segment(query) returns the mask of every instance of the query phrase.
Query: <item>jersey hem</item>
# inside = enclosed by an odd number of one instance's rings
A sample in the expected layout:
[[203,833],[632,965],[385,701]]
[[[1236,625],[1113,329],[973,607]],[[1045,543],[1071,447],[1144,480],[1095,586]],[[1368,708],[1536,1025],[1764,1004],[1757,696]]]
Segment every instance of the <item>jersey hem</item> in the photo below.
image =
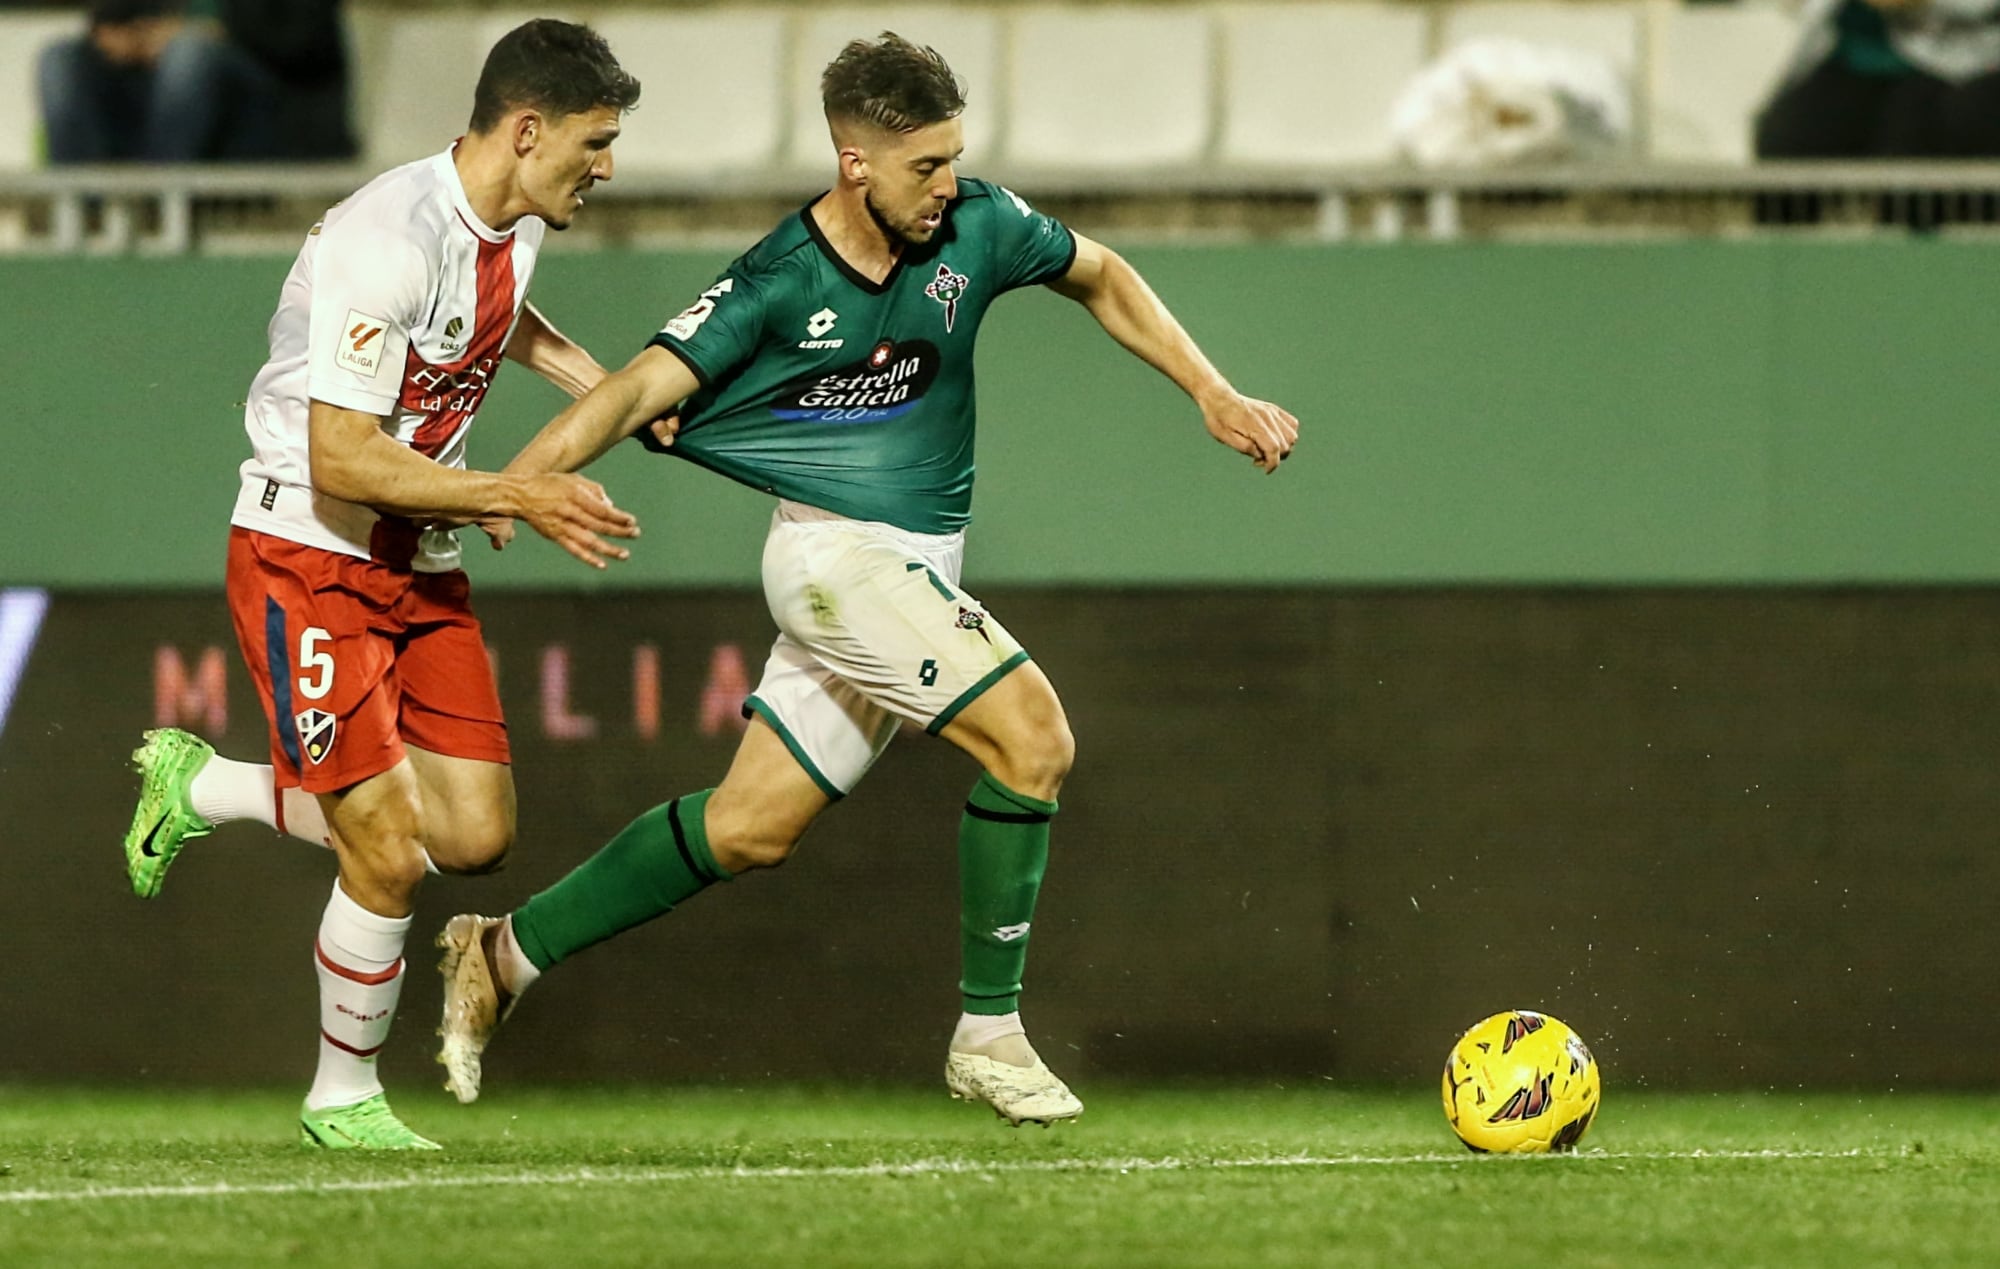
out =
[[[231,526],[329,553],[367,560],[375,558],[369,545],[380,514],[367,507],[315,494],[310,488],[287,484],[255,473],[245,473],[230,520]],[[430,574],[461,571],[464,557],[452,538],[454,549],[446,553],[420,547],[410,565],[409,572]],[[296,500],[303,497],[310,502],[309,518],[299,518],[276,511],[276,499]],[[328,512],[343,517],[350,523],[345,526],[326,522]],[[267,495],[273,499],[273,508],[267,510],[263,504]]]

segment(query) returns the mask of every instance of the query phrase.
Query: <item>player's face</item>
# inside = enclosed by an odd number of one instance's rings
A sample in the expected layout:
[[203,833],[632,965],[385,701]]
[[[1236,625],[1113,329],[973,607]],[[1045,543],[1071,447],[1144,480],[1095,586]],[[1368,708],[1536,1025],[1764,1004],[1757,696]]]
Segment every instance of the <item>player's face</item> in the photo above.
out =
[[906,133],[882,135],[869,149],[865,198],[875,221],[890,238],[914,245],[927,243],[942,225],[946,206],[958,194],[954,167],[964,150],[962,123],[955,118]]
[[550,227],[559,230],[568,228],[595,182],[611,180],[613,168],[611,145],[620,132],[620,112],[616,107],[606,106],[558,118],[543,120],[521,162],[521,185],[535,211]]

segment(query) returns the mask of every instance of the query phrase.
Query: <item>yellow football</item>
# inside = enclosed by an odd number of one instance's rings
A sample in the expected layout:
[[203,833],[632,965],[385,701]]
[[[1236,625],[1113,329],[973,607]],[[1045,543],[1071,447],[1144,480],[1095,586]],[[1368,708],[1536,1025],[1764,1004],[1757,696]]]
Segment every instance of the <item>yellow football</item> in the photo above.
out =
[[1451,1128],[1467,1147],[1481,1153],[1538,1153],[1570,1150],[1579,1142],[1592,1123],[1600,1104],[1600,1079],[1596,1063],[1582,1039],[1561,1021],[1537,1012],[1518,1010],[1490,1016],[1464,1033],[1449,1053],[1442,1081],[1443,1106]]

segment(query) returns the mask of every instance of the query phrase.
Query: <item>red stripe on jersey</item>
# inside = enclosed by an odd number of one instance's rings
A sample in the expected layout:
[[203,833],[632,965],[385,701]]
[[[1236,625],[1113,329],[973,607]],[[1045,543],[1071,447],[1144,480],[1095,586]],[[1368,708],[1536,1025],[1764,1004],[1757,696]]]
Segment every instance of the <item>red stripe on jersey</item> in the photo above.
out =
[[342,977],[363,985],[378,985],[388,982],[404,971],[404,961],[400,959],[387,970],[371,974],[338,964],[329,957],[322,946],[316,940],[315,949],[318,960],[329,970]]
[[500,363],[506,336],[514,320],[516,284],[513,265],[513,238],[495,244],[480,237],[476,262],[476,304],[472,337],[458,361],[435,365],[422,360],[413,344],[407,355],[400,406],[404,411],[427,415],[412,437],[412,448],[429,457],[436,456],[480,406]]

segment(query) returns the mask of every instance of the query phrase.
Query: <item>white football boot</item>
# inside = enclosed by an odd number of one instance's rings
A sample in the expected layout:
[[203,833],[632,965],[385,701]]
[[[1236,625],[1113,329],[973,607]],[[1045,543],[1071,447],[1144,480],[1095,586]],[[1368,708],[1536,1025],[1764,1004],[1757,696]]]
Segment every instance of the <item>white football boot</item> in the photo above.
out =
[[516,1001],[512,998],[501,1004],[502,987],[488,951],[486,932],[500,926],[505,918],[490,918],[471,913],[452,916],[436,940],[443,953],[438,970],[444,980],[444,999],[441,1023],[437,1033],[443,1040],[436,1060],[446,1069],[445,1087],[462,1103],[470,1103],[480,1096],[482,1052]]
[[944,1076],[953,1098],[985,1103],[1012,1126],[1033,1122],[1046,1126],[1059,1121],[1076,1119],[1084,1112],[1083,1102],[1051,1071],[1022,1036],[1013,1036],[995,1046],[1011,1057],[1026,1057],[1031,1064],[1019,1065],[984,1054],[953,1050],[949,1052]]

